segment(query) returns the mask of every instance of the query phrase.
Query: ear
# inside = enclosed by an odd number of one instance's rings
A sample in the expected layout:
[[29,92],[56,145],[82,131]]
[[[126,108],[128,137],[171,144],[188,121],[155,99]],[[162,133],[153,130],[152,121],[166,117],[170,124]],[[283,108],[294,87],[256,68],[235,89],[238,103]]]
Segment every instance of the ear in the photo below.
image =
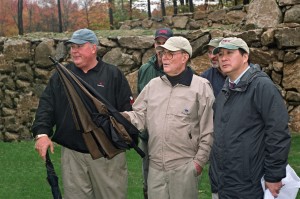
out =
[[97,51],[97,45],[93,44],[92,47],[92,53],[95,53],[96,55]]
[[243,61],[244,65],[246,63],[248,63],[249,55],[248,53],[244,53],[243,56]]
[[187,63],[189,59],[190,58],[188,53],[184,52],[182,57],[182,61],[185,63]]

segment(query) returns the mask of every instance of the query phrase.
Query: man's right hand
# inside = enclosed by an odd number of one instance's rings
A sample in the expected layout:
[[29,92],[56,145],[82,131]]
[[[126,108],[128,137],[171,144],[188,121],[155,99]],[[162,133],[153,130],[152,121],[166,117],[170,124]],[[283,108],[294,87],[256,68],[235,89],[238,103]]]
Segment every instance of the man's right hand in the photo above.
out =
[[38,138],[35,143],[35,149],[39,154],[41,158],[45,161],[46,159],[46,153],[49,147],[50,147],[51,154],[52,153],[54,153],[54,147],[53,143],[49,138],[48,136],[45,136]]

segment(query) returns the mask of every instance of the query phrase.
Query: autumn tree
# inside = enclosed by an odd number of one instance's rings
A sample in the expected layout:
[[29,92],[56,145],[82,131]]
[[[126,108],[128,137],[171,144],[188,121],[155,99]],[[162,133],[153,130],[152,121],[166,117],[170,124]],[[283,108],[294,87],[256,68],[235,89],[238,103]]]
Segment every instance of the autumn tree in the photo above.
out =
[[61,5],[60,1],[61,0],[57,0],[58,15],[59,23],[59,32],[63,32],[62,21]]
[[243,0],[243,5],[246,5],[250,3],[250,0]]
[[23,0],[18,0],[18,25],[19,35],[23,35],[23,31],[24,33],[23,28]]
[[85,14],[86,24],[89,29],[90,26],[89,11],[89,10],[93,4],[94,2],[94,0],[80,0],[78,1],[80,6],[82,6]]
[[110,29],[112,30],[114,25],[113,18],[113,2],[114,4],[113,0],[108,0],[109,4],[109,6],[108,11],[109,15]]
[[189,10],[190,12],[194,12],[194,9],[193,0],[189,0]]
[[173,12],[175,16],[179,13],[178,12],[177,0],[173,0]]
[[150,0],[147,0],[147,8],[148,12],[147,10],[148,15],[148,19],[151,19],[152,15],[151,17],[151,5]]
[[129,0],[129,19],[132,20],[132,0]]
[[161,0],[161,6],[162,16],[166,16],[165,2],[164,0]]

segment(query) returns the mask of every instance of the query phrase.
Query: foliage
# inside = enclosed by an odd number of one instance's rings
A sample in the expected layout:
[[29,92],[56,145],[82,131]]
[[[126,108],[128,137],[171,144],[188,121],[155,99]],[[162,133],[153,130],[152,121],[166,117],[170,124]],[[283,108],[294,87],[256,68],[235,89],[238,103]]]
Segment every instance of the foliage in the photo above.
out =
[[[61,5],[62,25],[63,25],[62,30],[72,32],[77,29],[86,27],[95,30],[99,30],[110,29],[108,11],[108,0],[60,0]],[[57,0],[23,0],[23,27],[24,33],[35,32],[60,32],[59,25]],[[12,36],[18,34],[18,27],[17,23],[18,15],[18,0],[0,0],[0,36]],[[113,11],[114,27],[117,27],[120,22],[130,19],[143,19],[147,18],[147,12],[136,9],[130,9],[130,1],[133,3],[138,0],[112,0],[114,3],[112,7]],[[178,4],[178,13],[182,13],[189,12],[189,6],[186,4]],[[166,8],[166,15],[170,16],[174,14],[173,4],[165,4]],[[239,4],[243,4],[243,0],[228,1],[224,1],[223,6],[232,6],[235,1]],[[159,9],[152,12],[152,16],[155,18],[162,18],[162,11]],[[204,6],[196,8],[194,9],[209,9],[215,6],[208,5],[208,7]]]
[[[34,141],[21,141],[23,142],[8,143],[0,142],[0,198],[11,199],[30,199],[34,198],[43,199],[47,199],[51,198],[50,188],[46,181],[46,172],[44,164],[34,149]],[[132,150],[127,152],[128,172],[129,176],[128,187],[128,199],[142,199],[142,180],[141,159],[134,150]],[[289,164],[291,165],[298,175],[300,175],[300,134],[292,134],[292,144],[289,156]],[[201,179],[199,191],[201,199],[211,199],[210,185],[209,184],[207,167],[205,167]],[[55,153],[51,155],[52,162],[59,177],[60,185],[62,189],[60,165],[60,146],[55,146]],[[300,199],[300,193],[296,199]]]

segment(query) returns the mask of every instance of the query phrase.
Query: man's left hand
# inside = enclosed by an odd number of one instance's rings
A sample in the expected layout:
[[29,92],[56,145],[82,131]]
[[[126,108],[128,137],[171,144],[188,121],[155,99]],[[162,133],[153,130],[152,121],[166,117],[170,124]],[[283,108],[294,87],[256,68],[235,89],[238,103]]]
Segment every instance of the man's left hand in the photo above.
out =
[[197,175],[200,175],[201,174],[203,169],[202,168],[198,163],[194,162],[194,165],[196,169],[197,173]]
[[276,198],[277,198],[281,188],[282,188],[283,185],[281,181],[279,182],[274,182],[276,183],[269,182],[265,182],[265,185],[266,189],[269,189],[272,195]]

